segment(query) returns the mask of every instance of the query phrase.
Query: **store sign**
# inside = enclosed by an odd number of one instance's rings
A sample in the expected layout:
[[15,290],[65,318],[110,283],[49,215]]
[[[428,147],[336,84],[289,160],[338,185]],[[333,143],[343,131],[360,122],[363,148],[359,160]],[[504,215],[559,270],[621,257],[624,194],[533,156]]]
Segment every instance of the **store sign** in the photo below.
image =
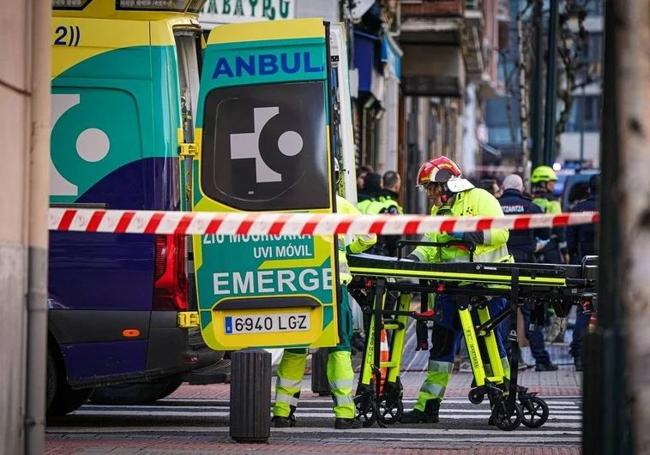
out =
[[200,23],[206,28],[211,28],[218,24],[243,22],[252,21],[268,21],[286,19],[290,19],[295,17],[295,0],[208,0],[205,4],[202,11],[199,16]]

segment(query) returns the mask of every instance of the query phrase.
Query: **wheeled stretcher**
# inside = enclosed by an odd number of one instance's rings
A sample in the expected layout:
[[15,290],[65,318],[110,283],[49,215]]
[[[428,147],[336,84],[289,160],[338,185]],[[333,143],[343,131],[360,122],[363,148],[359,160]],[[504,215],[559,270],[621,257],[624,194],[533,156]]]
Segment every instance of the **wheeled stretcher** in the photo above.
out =
[[[402,259],[366,254],[348,255],[348,263],[354,278],[349,287],[353,293],[362,292],[370,303],[365,309],[369,316],[364,359],[355,398],[358,416],[367,427],[378,421],[379,425],[399,422],[403,409],[400,376],[402,353],[410,319],[435,322],[435,310],[428,310],[424,305],[429,294],[450,294],[456,304],[474,378],[469,401],[479,405],[487,395],[491,406],[491,421],[501,430],[513,430],[522,423],[529,427],[539,427],[548,420],[549,409],[545,401],[517,384],[518,372],[517,308],[525,304],[532,304],[538,319],[542,317],[546,305],[551,306],[559,316],[566,316],[574,303],[593,307],[596,297],[597,266],[594,257],[586,258],[581,265],[568,265],[513,263],[472,263],[474,245],[464,242],[441,243],[401,241],[400,249],[409,244],[445,247],[461,243],[470,250],[470,262],[441,264],[423,263]],[[508,339],[510,371],[509,377],[502,363],[495,334],[496,327],[507,318],[511,321]],[[488,301],[495,297],[507,298],[508,305],[497,314],[489,314]],[[380,340],[383,332],[389,343],[388,359],[380,360]],[[420,312],[411,310],[411,296],[421,292],[423,305]],[[387,294],[396,297],[396,301],[387,306]]]

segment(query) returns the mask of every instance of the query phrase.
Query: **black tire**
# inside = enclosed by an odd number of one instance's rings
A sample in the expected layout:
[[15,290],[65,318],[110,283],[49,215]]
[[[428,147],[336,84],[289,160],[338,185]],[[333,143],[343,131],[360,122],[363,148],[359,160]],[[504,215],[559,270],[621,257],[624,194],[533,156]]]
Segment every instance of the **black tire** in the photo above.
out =
[[316,393],[320,396],[329,396],[331,393],[327,376],[327,368],[328,350],[324,348],[319,350],[312,355],[311,366],[312,364],[311,385],[312,392]]
[[237,442],[260,443],[266,442],[270,436],[271,375],[271,354],[261,350],[232,352],[230,399],[230,437]]
[[48,348],[47,367],[47,405],[46,414],[49,416],[61,416],[67,414],[76,410],[86,402],[94,389],[72,389],[67,381],[65,371],[57,361],[53,353]]
[[522,422],[522,411],[519,404],[515,403],[513,412],[509,414],[506,410],[506,403],[502,400],[499,404],[498,402],[492,412],[493,422],[498,428],[504,431],[511,431],[519,427]]
[[485,396],[485,393],[474,388],[475,389],[471,389],[468,395],[468,398],[471,403],[477,405],[482,403]]
[[543,399],[536,397],[532,397],[526,399],[520,400],[522,411],[522,423],[529,428],[537,428],[542,426],[548,420],[549,414],[549,407]]
[[371,427],[377,420],[378,412],[376,400],[371,386],[369,389],[364,389],[360,391],[357,396],[354,397],[354,401],[357,413],[356,418],[361,421],[364,427]]
[[105,405],[135,405],[152,403],[169,395],[175,391],[183,382],[183,375],[174,375],[154,382],[138,383],[134,383],[96,388],[90,398],[93,403]]
[[391,425],[400,421],[404,411],[402,399],[398,398],[382,396],[378,405],[378,412],[377,419],[383,424]]

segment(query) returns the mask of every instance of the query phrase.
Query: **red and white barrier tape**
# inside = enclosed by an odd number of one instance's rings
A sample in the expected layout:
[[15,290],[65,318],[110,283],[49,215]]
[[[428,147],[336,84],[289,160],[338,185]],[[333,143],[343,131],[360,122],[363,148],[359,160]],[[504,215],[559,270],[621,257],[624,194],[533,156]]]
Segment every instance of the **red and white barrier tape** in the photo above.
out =
[[148,234],[200,234],[235,235],[308,235],[363,234],[372,233],[386,235],[422,234],[429,232],[471,232],[499,228],[515,230],[594,223],[599,221],[599,212],[583,212],[554,215],[523,215],[492,217],[451,217],[415,215],[354,215],[298,213],[229,213],[141,211],[87,209],[49,208],[49,230],[60,231]]

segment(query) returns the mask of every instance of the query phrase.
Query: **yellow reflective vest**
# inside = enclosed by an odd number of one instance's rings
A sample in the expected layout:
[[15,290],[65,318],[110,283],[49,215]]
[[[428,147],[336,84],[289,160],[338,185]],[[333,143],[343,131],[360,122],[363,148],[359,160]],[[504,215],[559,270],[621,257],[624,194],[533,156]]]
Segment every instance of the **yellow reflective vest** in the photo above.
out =
[[[475,188],[455,194],[453,198],[446,204],[440,207],[432,207],[431,212],[432,216],[440,215],[461,217],[466,216],[503,216],[502,209],[497,199],[485,190],[478,188]],[[505,229],[493,229],[484,231],[483,243],[476,245],[474,256],[474,262],[512,262],[512,258],[509,254],[507,247],[507,241],[509,237],[509,230]],[[422,262],[436,263],[441,262],[469,262],[469,250],[461,246],[451,246],[443,248],[430,246],[419,246],[412,253]],[[459,238],[448,233],[435,232],[424,234],[423,241],[443,243]]]
[[[343,235],[339,235],[338,243],[339,276],[341,284],[346,285],[352,280],[352,276],[349,270],[346,257],[347,251],[354,253],[360,253],[370,248],[376,243],[377,239],[376,234],[370,234],[366,235],[355,235],[348,239]],[[337,194],[336,204],[337,202],[337,213],[349,215],[360,214],[359,210],[351,203]]]

